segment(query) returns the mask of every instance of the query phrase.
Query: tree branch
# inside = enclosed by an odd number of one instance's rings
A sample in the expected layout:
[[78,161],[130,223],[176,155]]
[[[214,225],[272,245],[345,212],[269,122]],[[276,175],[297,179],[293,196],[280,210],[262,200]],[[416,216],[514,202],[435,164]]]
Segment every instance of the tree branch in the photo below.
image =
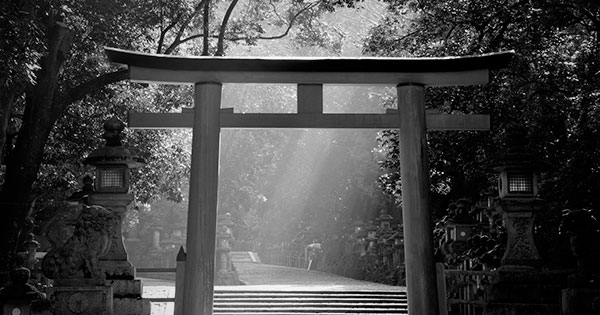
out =
[[[244,36],[236,36],[228,37],[223,34],[223,40],[226,40],[234,42],[244,40],[254,39],[263,40],[269,40],[280,39],[288,35],[297,19],[300,15],[309,10],[317,6],[321,2],[319,1],[310,4],[300,10],[294,14],[288,23],[286,30],[282,33],[277,35],[269,36],[260,36],[256,37]],[[183,44],[183,43],[203,37],[204,38],[219,38],[219,35],[211,35],[208,33],[201,33],[192,35],[183,39],[179,39],[176,44]],[[206,37],[205,34],[209,34]]]
[[177,33],[175,38],[169,47],[165,50],[164,54],[170,54],[182,43],[181,38],[185,30],[189,25],[189,24],[194,17],[200,12],[204,5],[208,0],[202,0],[196,7],[192,13],[182,24]]
[[[217,44],[217,50],[215,54],[217,56],[222,56],[224,52],[224,37],[228,22],[233,10],[237,4],[238,0],[233,0],[229,6],[223,18],[223,20],[220,26],[220,27]],[[205,31],[206,35],[208,33],[206,29]],[[204,37],[207,38],[207,36]]]
[[159,54],[161,53],[162,47],[164,43],[164,40],[166,35],[171,29],[177,25],[177,23],[182,16],[182,14],[178,14],[171,24],[170,24],[165,28],[161,31],[159,41],[157,46],[156,53]]
[[209,36],[208,36],[210,29],[209,29],[210,7],[210,3],[211,2],[207,1],[204,3],[203,18],[203,44],[202,55],[206,57],[209,53]]
[[250,37],[246,36],[242,37],[230,37],[225,39],[232,41],[236,41],[252,39],[267,40],[280,39],[288,35],[296,20],[301,14],[317,6],[321,1],[317,1],[308,5],[297,12],[290,20],[285,31],[279,35],[267,36]]
[[116,71],[103,74],[88,81],[72,88],[64,95],[60,99],[59,103],[64,106],[73,103],[82,99],[90,93],[98,90],[104,86],[121,81],[127,79],[128,75],[128,69],[122,69]]

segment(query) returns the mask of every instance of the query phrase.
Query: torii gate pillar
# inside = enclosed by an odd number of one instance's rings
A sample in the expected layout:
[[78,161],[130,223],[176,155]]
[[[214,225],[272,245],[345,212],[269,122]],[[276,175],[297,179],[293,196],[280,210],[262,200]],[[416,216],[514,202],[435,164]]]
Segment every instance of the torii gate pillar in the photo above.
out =
[[398,110],[400,123],[399,141],[400,151],[400,161],[402,192],[402,201],[405,250],[406,283],[409,295],[409,314],[416,315],[438,314],[438,301],[436,280],[435,265],[433,257],[432,217],[428,202],[429,182],[426,131],[426,115],[424,103],[424,86],[417,84],[402,84],[397,87]]
[[214,286],[214,272],[216,237],[220,140],[220,112],[222,84],[209,82],[195,83],[194,111],[191,171],[189,196],[188,225],[186,244],[187,251],[183,297],[183,303],[182,314],[212,314]]

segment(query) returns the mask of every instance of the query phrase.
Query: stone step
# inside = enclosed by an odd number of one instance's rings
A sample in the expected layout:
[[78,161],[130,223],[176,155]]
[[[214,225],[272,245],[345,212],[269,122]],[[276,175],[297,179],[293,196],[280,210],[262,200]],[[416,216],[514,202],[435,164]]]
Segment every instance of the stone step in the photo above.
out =
[[[242,313],[236,312],[214,312],[214,314],[225,315],[237,315],[241,314],[246,315],[289,315],[297,312],[284,311],[286,312],[265,312],[253,311],[251,312],[246,312]],[[339,312],[341,311],[333,312],[326,312],[318,311],[320,312],[304,313],[305,314],[331,315],[341,315],[348,314],[348,312]],[[387,311],[383,312],[362,312],[359,314],[363,315],[390,314],[390,312]],[[408,314],[408,311],[404,312],[400,312],[395,314]],[[303,314],[302,312],[298,314]]]
[[257,263],[260,261],[257,254],[253,252],[243,251],[233,251],[231,252],[230,253],[232,262],[237,263],[235,262],[252,263]]
[[309,308],[393,308],[405,308],[406,304],[404,303],[366,303],[361,301],[351,302],[344,302],[346,303],[328,301],[326,302],[306,302],[302,301],[292,302],[255,302],[247,303],[223,301],[222,303],[215,302],[216,307],[231,307],[236,308],[240,307],[251,308],[272,308],[270,307],[283,308],[288,307],[292,308],[298,306]]
[[408,314],[408,308],[378,308],[380,309],[372,308],[338,308],[318,307],[314,308],[310,307],[300,307],[296,306],[292,307],[272,307],[260,309],[251,309],[243,307],[242,308],[224,307],[213,307],[213,314],[222,314],[226,313],[231,314],[271,314],[275,313],[290,314]]
[[363,292],[359,291],[354,292],[332,291],[236,291],[226,291],[214,290],[214,298],[223,297],[231,298],[236,297],[240,298],[247,297],[294,297],[306,297],[337,298],[369,298],[373,299],[390,298],[406,298],[406,293],[401,291],[397,292],[367,291]]
[[310,314],[330,315],[339,314],[408,314],[406,292],[400,291],[326,291],[322,290],[316,291],[303,290],[293,291],[284,291],[268,290],[260,291],[236,289],[232,290],[215,290],[213,310],[216,315],[232,315],[236,314],[253,315]]
[[239,297],[223,298],[215,297],[214,300],[216,302],[226,301],[229,303],[259,303],[263,302],[276,303],[295,302],[310,303],[321,303],[333,301],[345,301],[343,302],[352,301],[360,301],[364,303],[406,303],[408,299],[404,298],[365,298],[359,299],[355,298],[337,299],[323,297],[321,298],[317,297],[313,298],[307,297],[258,297],[251,298],[247,297]]

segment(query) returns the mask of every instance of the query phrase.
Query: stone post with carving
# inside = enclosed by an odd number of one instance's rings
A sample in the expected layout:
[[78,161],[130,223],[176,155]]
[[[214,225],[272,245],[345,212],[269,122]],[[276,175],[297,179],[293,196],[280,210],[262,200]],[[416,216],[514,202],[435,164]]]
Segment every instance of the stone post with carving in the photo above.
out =
[[231,259],[231,247],[230,245],[233,238],[231,231],[231,227],[233,223],[230,212],[223,215],[218,215],[217,230],[216,258],[215,273],[215,285],[239,285],[239,277],[237,272],[234,268]]

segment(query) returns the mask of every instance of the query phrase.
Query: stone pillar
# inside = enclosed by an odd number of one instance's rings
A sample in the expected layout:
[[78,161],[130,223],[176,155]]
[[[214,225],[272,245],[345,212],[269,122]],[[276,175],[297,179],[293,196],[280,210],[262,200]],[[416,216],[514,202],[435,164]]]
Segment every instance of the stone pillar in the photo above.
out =
[[153,240],[152,245],[153,243],[153,248],[160,248],[160,231],[156,230],[154,230],[153,233]]
[[215,278],[215,285],[239,285],[239,277],[237,271],[233,270],[233,267],[231,259],[231,248],[230,244],[233,238],[230,226],[232,226],[233,222],[229,213],[218,216],[217,231],[217,246],[216,250],[217,260]]
[[174,315],[182,315],[183,301],[183,292],[185,272],[186,256],[187,256],[183,247],[181,246],[177,255],[176,260],[176,283],[175,296]]

